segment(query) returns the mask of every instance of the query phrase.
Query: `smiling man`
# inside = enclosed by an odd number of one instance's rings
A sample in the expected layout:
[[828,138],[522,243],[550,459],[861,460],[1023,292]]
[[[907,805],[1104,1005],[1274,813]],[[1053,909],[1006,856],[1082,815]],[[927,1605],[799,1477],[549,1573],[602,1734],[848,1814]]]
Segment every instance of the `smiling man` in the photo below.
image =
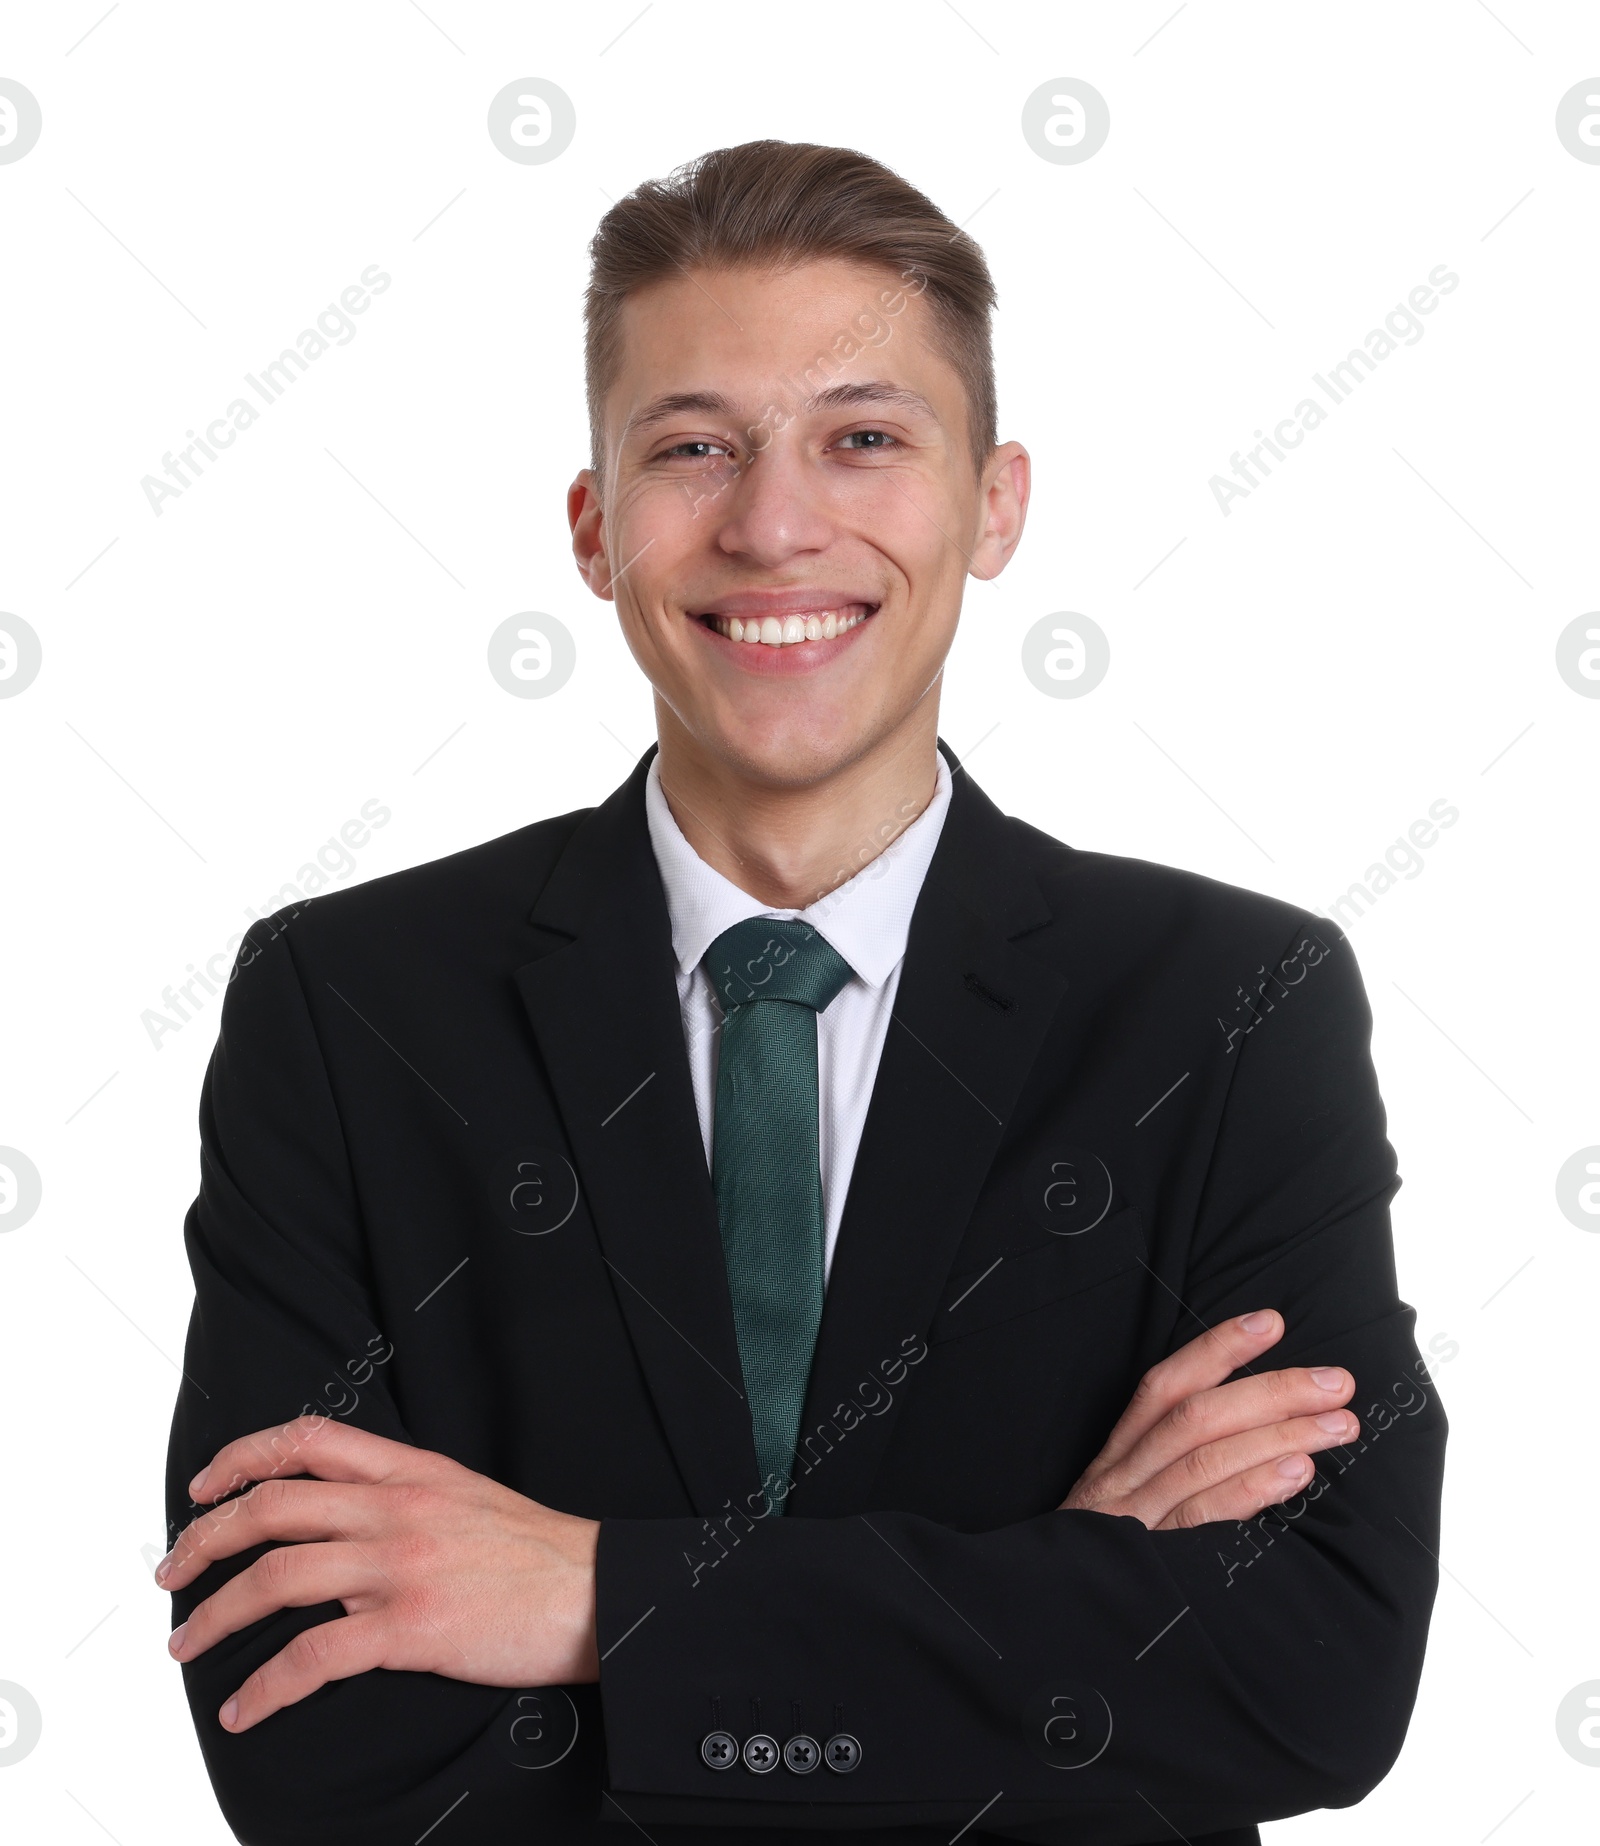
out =
[[202,1184],[185,1230],[197,1291],[167,1476],[174,1637],[212,1784],[239,1839],[259,1845],[409,1841],[837,1841],[1256,1842],[1258,1821],[1361,1800],[1394,1762],[1413,1706],[1434,1591],[1445,1420],[1397,1289],[1387,1205],[1398,1182],[1368,1048],[1371,1018],[1343,935],[1297,907],[1152,864],[1076,851],[997,811],[936,734],[940,685],[968,577],[995,578],[1023,535],[1029,458],[997,437],[988,272],[977,246],[904,180],[854,151],[765,141],[716,152],[616,204],[594,239],[586,350],[593,453],[568,494],[575,557],[654,689],[658,742],[610,798],[427,865],[282,911],[252,929],[231,980],[201,1106]]

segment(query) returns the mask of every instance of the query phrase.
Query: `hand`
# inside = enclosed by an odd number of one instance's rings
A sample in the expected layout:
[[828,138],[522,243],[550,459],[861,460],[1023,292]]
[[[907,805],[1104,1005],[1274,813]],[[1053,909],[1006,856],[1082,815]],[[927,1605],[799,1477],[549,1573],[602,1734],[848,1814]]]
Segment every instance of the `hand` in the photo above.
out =
[[267,1541],[294,1541],[268,1551],[201,1603],[169,1639],[169,1652],[190,1662],[222,1638],[283,1609],[340,1601],[346,1616],[306,1629],[247,1679],[219,1713],[224,1729],[239,1733],[328,1682],[377,1668],[425,1672],[490,1686],[525,1687],[597,1681],[594,1572],[599,1523],[554,1511],[444,1457],[325,1418],[307,1416],[225,1446],[190,1486],[195,1502],[206,1505],[252,1481],[249,1491],[194,1519],[156,1570],[156,1581],[171,1592],[192,1583],[213,1561]]
[[1356,1388],[1352,1376],[1338,1367],[1296,1368],[1260,1373],[1226,1385],[1222,1380],[1260,1355],[1283,1335],[1284,1322],[1274,1310],[1263,1310],[1223,1322],[1149,1369],[1099,1455],[1074,1486],[1059,1510],[1090,1510],[1136,1516],[1151,1530],[1179,1529],[1214,1521],[1242,1520],[1293,1496],[1312,1477],[1311,1453],[1351,1441],[1360,1432],[1358,1419],[1343,1408]]

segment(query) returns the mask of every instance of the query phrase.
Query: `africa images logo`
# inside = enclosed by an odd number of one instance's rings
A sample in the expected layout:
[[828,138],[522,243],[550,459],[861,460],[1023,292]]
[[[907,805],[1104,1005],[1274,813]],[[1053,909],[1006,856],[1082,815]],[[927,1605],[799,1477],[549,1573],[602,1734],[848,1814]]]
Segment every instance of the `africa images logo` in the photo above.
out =
[[1248,497],[1273,471],[1268,455],[1281,462],[1330,416],[1332,408],[1344,403],[1400,345],[1417,345],[1426,331],[1421,317],[1436,311],[1441,299],[1460,286],[1457,274],[1441,262],[1430,271],[1426,280],[1411,290],[1404,305],[1397,302],[1385,317],[1382,327],[1370,330],[1361,346],[1353,347],[1344,358],[1311,377],[1328,402],[1328,408],[1309,395],[1275,425],[1271,437],[1256,429],[1257,445],[1246,453],[1236,450],[1230,458],[1233,480],[1215,473],[1208,483],[1223,517],[1231,515],[1233,500]]
[[[286,347],[257,373],[246,372],[243,377],[264,406],[276,404],[331,344],[348,345],[359,331],[352,317],[366,312],[375,296],[383,294],[391,285],[391,277],[375,263],[367,265],[357,282],[344,289],[337,305],[331,301],[318,315],[314,326],[303,329],[293,347]],[[176,457],[170,449],[161,457],[166,480],[149,473],[142,478],[141,485],[153,513],[160,518],[166,500],[179,498],[205,471],[196,452],[214,463],[263,413],[242,395],[232,400],[220,415],[207,424],[203,437],[192,428],[186,432],[189,441]]]

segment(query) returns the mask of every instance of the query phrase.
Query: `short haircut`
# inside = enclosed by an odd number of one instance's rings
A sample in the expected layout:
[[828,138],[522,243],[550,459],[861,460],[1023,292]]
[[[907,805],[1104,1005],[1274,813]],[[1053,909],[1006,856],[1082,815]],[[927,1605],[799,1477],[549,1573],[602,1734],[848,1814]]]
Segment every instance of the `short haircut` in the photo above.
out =
[[676,169],[667,179],[645,181],[606,212],[590,244],[591,276],[585,299],[585,358],[592,466],[598,476],[604,465],[602,406],[621,366],[621,316],[625,299],[650,285],[694,269],[745,267],[783,269],[817,259],[845,259],[894,271],[902,279],[916,278],[929,303],[935,347],[959,375],[965,390],[970,455],[980,478],[997,440],[997,408],[990,321],[997,294],[982,250],[922,193],[880,162],[852,149],[766,139],[706,153]]

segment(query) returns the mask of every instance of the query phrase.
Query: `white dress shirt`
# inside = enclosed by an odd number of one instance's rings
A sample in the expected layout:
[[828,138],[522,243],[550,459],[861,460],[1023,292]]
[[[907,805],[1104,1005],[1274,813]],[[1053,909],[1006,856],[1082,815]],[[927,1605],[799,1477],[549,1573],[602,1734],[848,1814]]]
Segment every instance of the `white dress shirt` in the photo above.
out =
[[698,857],[678,826],[660,785],[659,754],[650,761],[645,790],[647,822],[670,917],[681,1014],[708,1170],[711,1162],[721,1012],[702,960],[715,938],[746,917],[765,916],[799,920],[813,926],[853,969],[853,976],[818,1018],[819,1154],[824,1212],[824,1280],[829,1274],[848,1187],[893,1007],[913,910],[942,828],[951,793],[951,774],[942,753],[936,751],[936,788],[925,810],[861,871],[804,910],[767,907]]

